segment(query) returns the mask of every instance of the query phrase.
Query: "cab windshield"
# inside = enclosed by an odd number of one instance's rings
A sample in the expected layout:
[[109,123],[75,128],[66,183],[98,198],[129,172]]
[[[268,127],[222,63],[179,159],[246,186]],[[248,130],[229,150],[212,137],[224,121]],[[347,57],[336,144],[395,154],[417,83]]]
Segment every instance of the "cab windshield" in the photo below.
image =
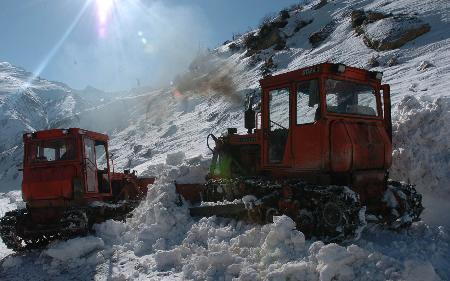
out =
[[365,84],[360,84],[348,81],[344,81],[329,79],[327,79],[325,84],[326,96],[326,103],[327,111],[329,112],[341,114],[362,115],[369,116],[377,116],[378,114],[376,96],[376,91],[372,86]]
[[31,163],[49,162],[67,160],[75,160],[74,141],[71,139],[60,139],[58,140],[51,140],[39,141],[33,142],[28,145],[28,162]]

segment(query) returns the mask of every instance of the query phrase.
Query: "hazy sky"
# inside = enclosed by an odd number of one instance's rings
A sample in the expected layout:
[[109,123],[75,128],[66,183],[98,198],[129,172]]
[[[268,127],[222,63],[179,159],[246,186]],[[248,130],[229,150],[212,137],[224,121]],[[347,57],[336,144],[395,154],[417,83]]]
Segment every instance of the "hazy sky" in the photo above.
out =
[[89,85],[105,90],[118,90],[134,87],[138,84],[147,85],[169,82],[174,74],[184,70],[194,55],[202,48],[213,48],[231,37],[233,33],[246,31],[251,27],[257,26],[261,18],[269,12],[277,12],[282,8],[300,1],[290,0],[128,0],[3,0],[0,3],[0,61],[7,61],[48,79],[63,82],[72,87],[80,89]]

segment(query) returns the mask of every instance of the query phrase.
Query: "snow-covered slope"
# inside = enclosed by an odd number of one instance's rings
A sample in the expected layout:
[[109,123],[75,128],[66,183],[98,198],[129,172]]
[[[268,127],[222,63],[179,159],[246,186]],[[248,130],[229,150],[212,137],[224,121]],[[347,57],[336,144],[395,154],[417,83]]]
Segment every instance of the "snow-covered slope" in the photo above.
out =
[[[450,5],[448,1],[391,0],[359,1],[342,0],[310,3],[302,8],[289,11],[289,17],[279,17],[273,45],[259,51],[248,41],[264,33],[258,29],[254,35],[248,34],[199,57],[185,76],[175,80],[175,87],[136,94],[108,101],[79,114],[78,124],[110,133],[116,168],[132,168],[145,175],[158,175],[158,182],[151,187],[146,201],[134,212],[134,216],[125,223],[109,221],[96,227],[97,235],[56,243],[43,251],[9,256],[3,260],[0,277],[13,280],[42,278],[47,274],[53,279],[66,280],[69,276],[81,279],[142,280],[146,279],[249,280],[450,280],[450,244],[447,202],[450,198],[450,158],[449,139],[450,33],[447,27],[450,21]],[[394,163],[391,176],[415,183],[424,196],[425,209],[423,222],[414,224],[410,230],[397,233],[372,227],[365,230],[360,240],[348,245],[323,244],[319,241],[305,241],[303,234],[294,229],[293,223],[288,217],[279,217],[273,225],[259,226],[217,218],[191,219],[185,206],[177,206],[173,180],[191,182],[201,180],[207,169],[209,156],[204,137],[210,132],[219,133],[230,127],[242,128],[242,98],[254,88],[264,72],[279,73],[325,61],[338,62],[384,72],[383,80],[391,85],[394,120]],[[382,51],[375,50],[373,38],[385,45],[396,43],[399,36],[407,38],[400,47]],[[364,17],[369,20],[358,22],[355,11],[363,11]],[[423,29],[409,32],[409,25]],[[367,37],[371,40],[372,48],[368,48]],[[233,83],[225,88],[222,82]]]

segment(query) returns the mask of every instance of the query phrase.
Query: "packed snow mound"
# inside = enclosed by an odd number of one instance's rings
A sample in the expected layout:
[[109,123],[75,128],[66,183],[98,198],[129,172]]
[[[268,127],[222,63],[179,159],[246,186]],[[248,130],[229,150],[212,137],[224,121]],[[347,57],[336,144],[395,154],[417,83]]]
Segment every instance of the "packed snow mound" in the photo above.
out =
[[79,258],[97,249],[100,249],[104,247],[104,243],[102,239],[97,237],[89,236],[85,237],[75,238],[70,240],[57,243],[50,245],[48,249],[43,253],[55,259],[61,261],[67,261]]
[[181,151],[178,152],[167,154],[166,159],[166,164],[169,165],[176,166],[180,165],[183,161],[185,157],[185,153]]
[[[22,199],[22,195],[20,191],[9,191],[11,192],[4,193],[0,193],[0,218],[3,217],[6,212],[11,211],[17,209],[24,208],[25,204]],[[5,244],[3,244],[1,237],[0,240],[0,259],[1,259],[13,253],[13,251],[7,248]]]
[[26,207],[25,206],[25,204],[22,199],[22,195],[20,191],[9,191],[11,192],[4,193],[0,193],[0,217],[2,217],[6,212],[20,208]]
[[[444,228],[431,228],[423,223],[415,223],[409,232],[395,233],[380,229],[366,230],[359,241],[347,245],[325,244],[321,241],[305,240],[303,233],[297,230],[294,221],[286,216],[276,216],[272,224],[258,225],[217,217],[196,219],[189,216],[187,203],[182,205],[172,180],[181,175],[189,178],[189,173],[197,173],[197,167],[187,165],[187,159],[182,170],[167,165],[162,169],[163,175],[154,185],[150,185],[147,200],[140,205],[126,222],[108,221],[95,227],[97,237],[90,236],[52,244],[42,254],[38,253],[8,257],[1,263],[0,274],[8,279],[14,280],[39,278],[43,273],[52,279],[63,280],[69,274],[81,279],[142,280],[152,279],[183,280],[308,280],[314,281],[355,280],[415,280],[445,280],[449,278],[450,237]],[[27,270],[20,269],[25,262]]]
[[429,223],[450,226],[450,220],[446,219],[450,208],[448,202],[450,198],[450,125],[450,96],[434,99],[426,97],[417,98],[413,96],[407,96],[397,105],[397,113],[393,123],[393,163],[390,174],[391,178],[414,184],[423,196],[423,204],[425,208],[422,218]]
[[391,171],[391,176],[395,179],[400,179],[416,185],[423,192],[430,191],[442,194],[450,195],[450,178],[449,174],[450,168],[450,97],[442,97],[434,100],[426,97],[417,98],[413,96],[407,96],[398,103],[396,117],[393,123],[393,165]]

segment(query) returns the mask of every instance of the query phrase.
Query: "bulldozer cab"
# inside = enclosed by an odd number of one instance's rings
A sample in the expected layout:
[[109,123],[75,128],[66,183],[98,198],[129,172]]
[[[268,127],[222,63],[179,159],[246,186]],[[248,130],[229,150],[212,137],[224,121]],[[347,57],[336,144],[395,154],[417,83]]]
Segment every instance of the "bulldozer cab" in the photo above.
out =
[[[260,80],[262,92],[261,102],[262,128],[261,166],[265,169],[275,168],[276,172],[287,171],[325,171],[330,169],[344,171],[373,168],[383,169],[390,165],[389,158],[385,155],[390,149],[390,144],[391,130],[389,86],[381,84],[381,73],[368,71],[339,64],[326,63],[274,76],[270,76]],[[360,163],[364,157],[371,157],[370,163]],[[357,155],[357,159],[350,159],[352,153]]]
[[55,129],[23,134],[25,155],[24,156],[22,190],[24,200],[29,204],[38,204],[63,205],[70,201],[84,200],[88,201],[111,196],[111,191],[109,161],[107,142],[109,138],[105,135],[76,128],[70,129]]

